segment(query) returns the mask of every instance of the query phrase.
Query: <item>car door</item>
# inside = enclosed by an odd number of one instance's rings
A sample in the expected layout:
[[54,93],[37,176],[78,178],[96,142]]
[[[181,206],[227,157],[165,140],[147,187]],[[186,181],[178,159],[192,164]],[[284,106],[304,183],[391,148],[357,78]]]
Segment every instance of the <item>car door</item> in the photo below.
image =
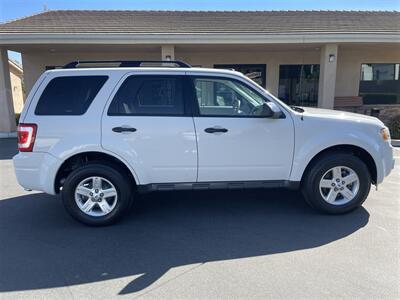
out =
[[199,76],[191,75],[192,82],[195,114],[194,119],[198,142],[198,182],[228,181],[249,181],[288,180],[291,168],[294,144],[294,130],[291,117],[283,115],[278,120],[261,116],[263,102],[270,101],[244,81],[233,78],[221,77]]
[[197,174],[197,148],[193,120],[186,101],[187,92],[185,86],[183,73],[172,72],[166,72],[156,75],[147,74],[142,72],[127,75],[111,97],[110,103],[103,113],[102,124],[102,147],[109,151],[115,153],[129,163],[139,179],[140,184],[157,183],[196,182]]

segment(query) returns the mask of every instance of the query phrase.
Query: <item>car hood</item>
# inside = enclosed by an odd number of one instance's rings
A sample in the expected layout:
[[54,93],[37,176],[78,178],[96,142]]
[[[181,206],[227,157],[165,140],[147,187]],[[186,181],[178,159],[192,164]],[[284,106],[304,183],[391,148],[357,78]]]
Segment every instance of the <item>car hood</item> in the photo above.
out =
[[301,107],[304,110],[303,115],[305,117],[309,116],[312,117],[317,117],[321,118],[332,119],[352,121],[360,123],[365,123],[377,125],[384,126],[384,125],[378,118],[361,114],[334,110],[317,108]]

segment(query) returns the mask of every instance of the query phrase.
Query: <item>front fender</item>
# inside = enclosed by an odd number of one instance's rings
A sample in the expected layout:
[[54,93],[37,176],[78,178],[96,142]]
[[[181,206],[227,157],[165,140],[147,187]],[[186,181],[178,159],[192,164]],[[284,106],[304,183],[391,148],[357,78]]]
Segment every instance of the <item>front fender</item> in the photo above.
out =
[[292,181],[301,181],[303,175],[305,170],[313,158],[321,152],[331,147],[347,145],[348,146],[355,146],[361,148],[370,154],[373,159],[374,160],[377,172],[377,182],[382,182],[384,175],[384,167],[380,158],[381,147],[379,143],[377,143],[376,139],[371,138],[371,133],[367,134],[366,132],[348,132],[344,134],[340,131],[337,133],[320,131],[317,135],[313,134],[309,139],[303,134],[299,134],[300,136],[296,138],[296,146],[293,160],[293,164],[290,179]]

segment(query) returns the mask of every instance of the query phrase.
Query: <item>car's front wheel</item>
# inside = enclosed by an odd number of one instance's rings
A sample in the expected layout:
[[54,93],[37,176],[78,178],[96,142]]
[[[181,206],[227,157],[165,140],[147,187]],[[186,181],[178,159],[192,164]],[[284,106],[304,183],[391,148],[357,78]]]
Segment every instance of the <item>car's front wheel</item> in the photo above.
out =
[[92,163],[83,166],[71,172],[66,179],[62,189],[62,197],[64,206],[71,216],[79,221],[88,225],[97,226],[109,225],[119,220],[127,211],[130,205],[132,188],[127,176],[116,167],[97,163]]
[[323,212],[335,214],[348,212],[362,205],[369,193],[371,182],[371,177],[367,166],[362,160],[350,153],[336,152],[331,152],[322,156],[312,164],[306,173],[302,183],[302,192],[307,202],[313,207]]

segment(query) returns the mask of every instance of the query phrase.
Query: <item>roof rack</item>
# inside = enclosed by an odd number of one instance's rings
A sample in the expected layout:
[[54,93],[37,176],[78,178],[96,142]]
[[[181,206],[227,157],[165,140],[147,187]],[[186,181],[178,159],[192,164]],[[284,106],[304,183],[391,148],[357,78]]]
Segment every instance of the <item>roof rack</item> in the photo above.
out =
[[[94,60],[90,61],[74,61],[66,64],[61,68],[65,69],[78,68],[81,64],[119,64],[111,67],[140,67],[144,64],[168,64],[168,66],[162,66],[165,67],[173,67],[170,65],[175,65],[175,67],[186,68],[192,68],[189,64],[179,60],[139,60],[135,61],[127,60]],[[106,66],[100,66],[103,67],[108,67]]]

